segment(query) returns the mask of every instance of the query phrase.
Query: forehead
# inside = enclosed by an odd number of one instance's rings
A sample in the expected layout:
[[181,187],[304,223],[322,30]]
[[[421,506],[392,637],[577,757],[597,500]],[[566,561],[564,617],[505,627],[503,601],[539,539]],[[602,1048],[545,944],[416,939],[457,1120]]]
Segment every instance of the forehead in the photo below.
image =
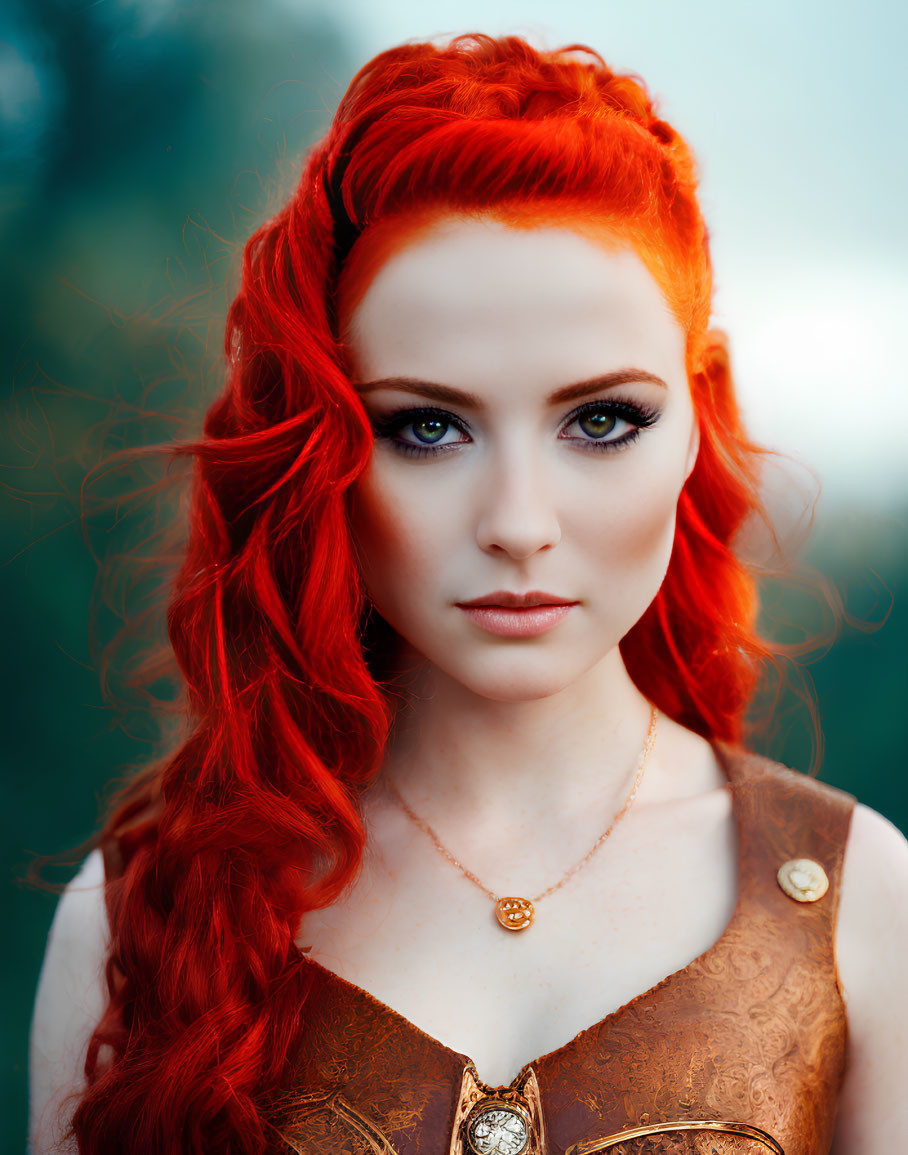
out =
[[355,306],[341,320],[358,379],[400,375],[475,387],[488,379],[546,386],[629,366],[646,369],[667,378],[676,375],[684,360],[684,335],[654,278],[629,244],[565,225],[543,224],[519,228],[495,219],[446,216],[390,239],[382,237],[362,272]]

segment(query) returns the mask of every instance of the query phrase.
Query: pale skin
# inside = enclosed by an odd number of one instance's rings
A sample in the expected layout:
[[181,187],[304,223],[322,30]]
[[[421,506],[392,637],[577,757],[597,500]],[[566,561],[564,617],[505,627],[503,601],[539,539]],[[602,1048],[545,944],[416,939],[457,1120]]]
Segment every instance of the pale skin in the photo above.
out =
[[[553,224],[520,231],[493,220],[448,219],[409,240],[380,268],[344,325],[358,388],[373,423],[400,409],[442,409],[460,425],[419,426],[420,416],[377,438],[371,464],[351,494],[351,522],[369,595],[401,637],[400,668],[407,699],[378,780],[363,800],[369,842],[361,876],[340,901],[303,919],[297,940],[318,961],[374,994],[442,1043],[472,1057],[483,1082],[507,1085],[521,1068],[689,963],[719,938],[731,915],[737,891],[735,829],[727,782],[709,742],[660,715],[658,737],[633,806],[598,853],[570,882],[538,904],[536,923],[525,934],[508,934],[494,920],[491,901],[441,856],[387,794],[387,777],[461,861],[498,894],[534,895],[561,877],[593,843],[627,796],[648,724],[650,707],[626,673],[617,645],[656,594],[668,563],[678,494],[696,459],[699,440],[684,367],[685,335],[638,256]],[[840,1101],[833,1155],[888,1155],[908,1138],[908,1050],[903,1041],[906,994],[900,964],[908,951],[908,843],[883,817],[859,804],[847,846],[835,952],[849,1020],[849,1065]],[[79,1082],[78,1063],[102,1006],[103,935],[95,935],[73,965],[71,946],[88,916],[103,922],[96,855],[61,903],[36,1003],[32,1045],[32,1150],[47,1152],[60,1124],[51,1122],[55,1098]],[[455,604],[500,589],[546,591],[579,602],[556,628],[536,638],[502,638],[482,632]],[[472,394],[471,404],[421,396],[426,382]],[[444,446],[435,456],[405,456],[394,441]],[[558,389],[599,381],[582,397],[552,402]],[[635,407],[649,418],[634,439],[627,415]],[[590,448],[589,441],[624,439],[614,451]],[[601,403],[597,413],[575,414],[589,402]]]

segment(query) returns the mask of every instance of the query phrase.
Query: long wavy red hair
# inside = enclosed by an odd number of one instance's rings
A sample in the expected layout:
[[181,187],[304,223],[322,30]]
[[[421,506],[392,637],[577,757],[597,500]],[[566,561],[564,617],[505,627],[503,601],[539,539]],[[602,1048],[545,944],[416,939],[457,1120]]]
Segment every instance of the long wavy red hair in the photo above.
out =
[[735,553],[735,537],[747,517],[759,511],[759,452],[742,431],[723,340],[710,330],[711,270],[692,157],[684,141],[658,116],[641,81],[612,71],[587,47],[539,52],[519,38],[472,35],[442,47],[413,43],[381,53],[356,75],[325,138],[311,150],[294,197],[245,246],[241,286],[226,320],[226,387],[207,413],[201,438],[165,450],[193,464],[185,555],[169,591],[168,634],[183,679],[186,731],[176,750],[144,770],[117,797],[94,845],[123,833],[124,875],[108,887],[112,938],[108,964],[109,1008],[91,1040],[86,1067],[89,1085],[72,1120],[80,1151],[95,1155],[134,1152],[258,1155],[274,1144],[274,1120],[306,1023],[306,969],[293,940],[304,912],[333,902],[356,875],[365,840],[357,796],[380,769],[394,706],[381,681],[392,637],[367,609],[348,532],[346,494],[369,460],[373,434],[348,374],[337,330],[336,281],[356,238],[375,223],[429,206],[470,212],[531,206],[557,214],[579,208],[607,219],[643,256],[687,330],[689,380],[701,434],[700,456],[680,498],[674,553],[660,594],[620,646],[629,671],[642,693],[674,719],[711,739],[740,741],[744,713],[772,647],[756,635],[756,577]]

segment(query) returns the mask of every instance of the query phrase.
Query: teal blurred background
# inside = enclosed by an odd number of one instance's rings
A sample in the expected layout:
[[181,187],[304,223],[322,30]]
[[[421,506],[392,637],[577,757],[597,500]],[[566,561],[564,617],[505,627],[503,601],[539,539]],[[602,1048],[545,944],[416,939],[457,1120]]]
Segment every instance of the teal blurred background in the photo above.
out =
[[[91,550],[79,522],[79,490],[85,471],[119,446],[190,436],[219,385],[217,360],[230,279],[246,236],[293,188],[303,148],[323,131],[354,69],[376,51],[406,37],[475,30],[524,32],[542,44],[589,42],[615,67],[638,71],[663,98],[663,114],[692,140],[701,161],[704,208],[713,233],[718,319],[730,332],[743,406],[755,435],[818,472],[824,489],[804,558],[841,591],[850,616],[833,647],[803,670],[814,682],[826,746],[819,773],[908,830],[905,772],[908,616],[908,456],[902,447],[908,407],[904,365],[906,152],[885,143],[900,139],[906,80],[895,50],[904,43],[905,17],[882,5],[763,4],[758,12],[707,3],[635,6],[522,3],[367,6],[363,3],[219,2],[13,0],[0,12],[0,226],[3,290],[0,324],[6,396],[0,583],[5,608],[3,920],[8,929],[0,976],[5,997],[0,1084],[0,1151],[23,1151],[27,1111],[27,1035],[33,995],[55,898],[18,883],[32,855],[74,847],[93,831],[102,793],[114,777],[149,755],[154,729],[138,709],[116,709],[101,692],[97,649],[89,643],[89,613],[101,600],[94,631],[99,644],[110,638],[123,592],[117,585],[98,595],[96,559],[135,545],[170,509],[152,499],[136,517],[114,508],[89,523]],[[814,758],[810,716],[789,688],[755,741],[761,750],[803,770]],[[766,626],[788,641],[830,624],[813,598],[769,585],[766,592]],[[806,470],[789,465],[773,474],[772,499],[785,537],[794,543]],[[132,473],[100,483],[106,497],[143,481]],[[139,588],[126,607],[143,605]]]

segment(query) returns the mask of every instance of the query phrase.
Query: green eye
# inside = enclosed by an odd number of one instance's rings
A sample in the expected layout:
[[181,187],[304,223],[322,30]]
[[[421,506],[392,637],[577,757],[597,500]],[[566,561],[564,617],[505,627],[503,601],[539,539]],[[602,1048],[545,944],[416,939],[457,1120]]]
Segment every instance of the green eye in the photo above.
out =
[[[450,423],[433,418],[427,418],[412,423],[412,427],[415,434],[420,440],[429,443],[433,443],[441,439]],[[422,430],[428,430],[428,434],[424,437]]]
[[617,424],[618,418],[613,413],[592,412],[578,419],[578,424],[593,437],[600,438],[612,432]]

